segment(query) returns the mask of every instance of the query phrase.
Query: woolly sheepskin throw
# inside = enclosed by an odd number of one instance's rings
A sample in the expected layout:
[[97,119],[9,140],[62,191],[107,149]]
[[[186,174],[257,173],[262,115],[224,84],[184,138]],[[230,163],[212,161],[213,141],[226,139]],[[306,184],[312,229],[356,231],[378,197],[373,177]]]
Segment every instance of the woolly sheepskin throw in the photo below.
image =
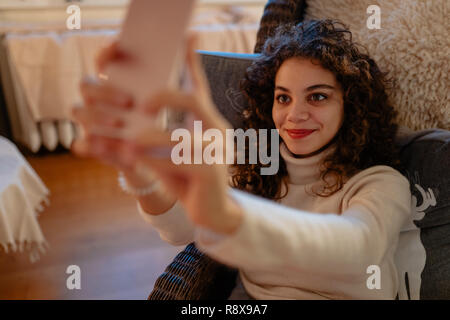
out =
[[[446,0],[309,0],[305,20],[326,18],[339,20],[349,27],[353,35],[353,39],[367,48],[370,56],[375,59],[382,71],[389,71],[388,77],[394,77],[394,84],[393,89],[388,91],[391,101],[399,113],[398,123],[415,130],[434,128],[440,128],[450,130],[449,78],[450,60],[450,39],[449,35],[450,27],[450,2]],[[367,24],[368,17],[373,16],[373,12],[367,13],[367,8],[371,5],[377,5],[380,10],[380,29],[368,29]]]

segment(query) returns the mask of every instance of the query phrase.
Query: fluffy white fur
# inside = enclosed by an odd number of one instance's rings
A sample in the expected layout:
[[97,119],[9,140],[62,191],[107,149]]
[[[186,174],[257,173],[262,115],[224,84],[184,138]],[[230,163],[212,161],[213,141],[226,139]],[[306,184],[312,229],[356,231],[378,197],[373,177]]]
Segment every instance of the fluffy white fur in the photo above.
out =
[[[355,40],[367,48],[371,57],[375,59],[382,71],[389,71],[389,76],[394,77],[395,83],[393,90],[388,92],[392,102],[399,113],[399,123],[415,130],[437,127],[450,130],[449,81],[450,57],[450,39],[448,33],[450,29],[449,0],[309,0],[305,19],[321,19],[325,18],[338,19],[349,27]],[[366,26],[366,22],[369,15],[366,11],[369,5],[378,5],[381,10],[381,29],[370,30]]]

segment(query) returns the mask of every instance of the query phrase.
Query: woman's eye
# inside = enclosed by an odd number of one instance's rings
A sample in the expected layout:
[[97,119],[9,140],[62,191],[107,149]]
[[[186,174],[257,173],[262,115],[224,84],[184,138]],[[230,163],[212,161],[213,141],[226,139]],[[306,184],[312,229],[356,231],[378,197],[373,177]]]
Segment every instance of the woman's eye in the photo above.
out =
[[319,102],[324,100],[327,99],[327,96],[323,94],[319,93],[315,93],[310,96],[312,101],[314,101]]
[[279,103],[284,104],[286,104],[289,99],[290,98],[283,94],[278,96],[277,95],[276,99]]

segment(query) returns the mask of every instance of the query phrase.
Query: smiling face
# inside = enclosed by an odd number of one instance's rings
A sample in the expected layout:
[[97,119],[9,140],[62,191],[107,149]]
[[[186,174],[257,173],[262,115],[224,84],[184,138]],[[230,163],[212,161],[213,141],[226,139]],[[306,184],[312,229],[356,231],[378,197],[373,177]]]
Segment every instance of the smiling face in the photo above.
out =
[[319,152],[334,138],[341,126],[344,118],[343,95],[341,88],[333,73],[325,69],[318,64],[313,64],[310,59],[294,57],[284,61],[276,74],[275,82],[274,101],[272,111],[272,117],[281,137],[290,151],[298,157],[307,157]]

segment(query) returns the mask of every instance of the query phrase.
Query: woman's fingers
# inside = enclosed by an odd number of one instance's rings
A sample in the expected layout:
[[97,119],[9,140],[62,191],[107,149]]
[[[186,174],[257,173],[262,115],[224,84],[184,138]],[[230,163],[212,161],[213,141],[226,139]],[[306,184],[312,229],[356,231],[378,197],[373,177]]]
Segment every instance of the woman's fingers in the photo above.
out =
[[90,146],[86,138],[79,139],[81,138],[74,140],[74,141],[71,146],[71,151],[76,154],[82,157],[86,157],[91,155],[91,151]]
[[100,102],[105,105],[109,105],[117,107],[124,109],[131,109],[133,106],[133,101],[132,97],[128,94],[118,89],[106,84],[101,84],[96,80],[92,78],[87,77],[82,80],[80,84],[80,88],[82,96],[87,106],[96,104]]
[[89,108],[72,108],[72,119],[78,123],[83,126],[84,129],[89,131],[98,127],[121,128],[125,127],[125,120],[118,114],[111,112],[105,112],[107,111],[106,107],[93,106]]
[[134,159],[134,164],[145,165],[150,167],[154,170],[157,171],[183,175],[200,177],[206,173],[203,166],[198,164],[182,164],[178,165],[172,162],[170,156],[167,158],[154,157],[151,153],[149,157],[148,155],[142,156],[136,155]]
[[94,135],[90,138],[95,149],[96,155],[104,161],[112,165],[117,166],[128,169],[134,167],[136,159],[133,150],[133,146],[129,142],[119,139]]
[[132,58],[120,49],[117,41],[113,41],[112,43],[100,50],[96,57],[95,61],[96,67],[98,72],[102,72],[108,64],[112,62],[123,61],[127,59]]
[[101,49],[98,53],[95,59],[95,64],[98,72],[102,72],[104,69],[106,64],[113,59],[114,56],[117,48],[117,43],[118,42],[114,41],[107,46]]
[[[200,176],[205,174],[205,166],[207,166],[210,159],[205,157],[210,157],[211,150],[204,155],[205,150],[210,145],[210,141],[205,141],[197,142],[183,135],[174,137],[172,142],[172,134],[164,131],[156,130],[152,128],[147,128],[138,135],[133,141],[133,148],[129,148],[134,154],[132,158],[136,163],[141,162],[158,170],[169,170],[189,175],[196,174]],[[220,145],[214,150],[214,156],[221,158],[219,161],[226,162],[224,145],[221,149]],[[196,160],[200,154],[201,160],[199,164]],[[182,129],[187,133],[191,136],[193,135],[186,129]],[[214,141],[216,146],[221,144],[220,141]],[[220,165],[220,163],[214,165]]]
[[133,138],[133,143],[137,146],[141,146],[142,148],[149,147],[159,147],[163,146],[172,147],[178,142],[174,141],[171,141],[171,133],[164,131],[161,129],[156,129],[149,126],[136,133],[136,134]]
[[206,129],[213,128],[224,129],[223,125],[225,125],[223,117],[213,105],[205,105],[205,102],[200,100],[196,95],[171,89],[164,89],[154,94],[151,98],[145,105],[144,109],[146,113],[153,115],[157,114],[162,108],[168,107],[172,109],[176,109],[181,111],[192,112],[197,118],[203,122],[203,127],[208,128]]
[[152,96],[149,100],[145,107],[145,111],[154,114],[158,113],[162,108],[167,107],[193,113],[197,119],[202,120],[204,127],[222,129],[233,128],[217,109],[211,97],[211,93],[208,80],[204,71],[202,63],[199,54],[195,51],[198,34],[191,32],[188,36],[187,43],[186,58],[186,62],[194,87],[193,92],[187,93],[170,89],[162,90]]
[[83,157],[92,157],[110,165],[124,169],[129,169],[133,168],[135,161],[134,157],[135,153],[132,152],[133,147],[130,143],[117,139],[95,135],[88,135],[83,138],[75,140],[71,147],[71,151],[76,154]]
[[95,133],[118,137],[123,134],[116,129],[124,128],[133,106],[133,100],[131,96],[107,84],[100,84],[97,80],[90,78],[85,78],[80,85],[81,92],[84,100],[84,108],[72,108],[72,115],[73,119],[84,127],[90,133]]
[[200,57],[196,51],[197,40],[198,35],[192,31],[188,37],[187,44],[186,57],[186,61],[196,93],[200,93],[205,94],[209,97],[210,90],[208,81],[202,65]]
[[211,98],[209,83],[205,74],[198,54],[195,50],[197,35],[192,32],[188,37],[186,55],[186,61],[188,68],[194,87],[194,91],[187,93],[176,90],[168,89],[161,90],[151,96],[146,104],[145,111],[151,114],[155,114],[165,107],[169,107],[183,111],[192,112],[198,118],[203,121],[205,126],[209,128],[217,127],[224,124],[225,122],[222,116],[218,111]]

